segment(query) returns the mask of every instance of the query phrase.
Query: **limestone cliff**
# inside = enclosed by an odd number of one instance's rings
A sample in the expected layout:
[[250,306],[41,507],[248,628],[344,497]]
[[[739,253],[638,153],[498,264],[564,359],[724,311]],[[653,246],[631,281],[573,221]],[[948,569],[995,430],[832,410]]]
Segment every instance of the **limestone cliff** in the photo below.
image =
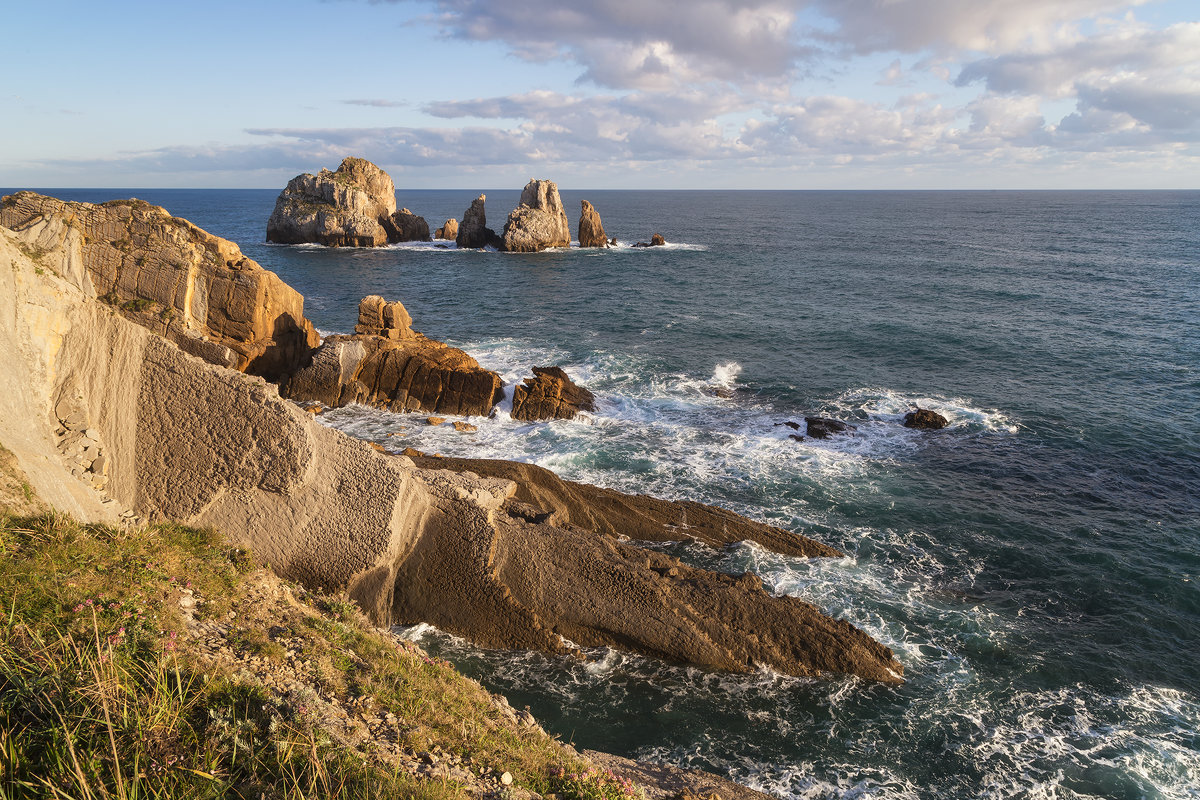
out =
[[[312,326],[304,317],[304,297],[273,274],[242,254],[237,244],[210,234],[156,206],[136,200],[120,200],[98,205],[63,201],[29,192],[22,192],[0,199],[0,225],[19,233],[23,247],[84,291],[91,292],[125,317],[173,341],[184,350],[214,363],[274,379],[295,371],[319,340]],[[77,259],[67,264],[64,260],[77,251]]]
[[[12,355],[0,362],[0,377],[17,390],[1,394],[0,442],[12,451],[40,496],[86,519],[112,518],[119,507],[149,518],[171,518],[220,530],[287,577],[330,588],[344,587],[377,623],[427,621],[485,644],[562,651],[572,646],[603,644],[720,669],[749,670],[761,663],[796,676],[845,671],[882,681],[899,682],[902,669],[889,650],[844,621],[833,620],[800,600],[767,594],[755,577],[705,572],[589,528],[587,515],[570,510],[570,522],[546,516],[520,499],[521,485],[505,477],[419,467],[408,458],[388,456],[317,423],[261,379],[207,363],[99,303],[86,281],[80,237],[66,237],[60,247],[35,253],[29,247],[37,231],[0,231],[0,342]],[[68,416],[84,412],[110,465],[104,495],[71,473],[56,443],[59,408]],[[619,508],[606,518],[620,520]]]

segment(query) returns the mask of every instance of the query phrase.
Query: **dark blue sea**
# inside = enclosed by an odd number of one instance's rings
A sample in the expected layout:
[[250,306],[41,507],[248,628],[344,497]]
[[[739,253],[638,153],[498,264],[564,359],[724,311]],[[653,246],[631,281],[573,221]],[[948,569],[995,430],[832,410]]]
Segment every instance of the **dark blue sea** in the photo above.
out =
[[[228,239],[304,293],[308,315],[323,332],[351,331],[362,295],[403,300],[419,331],[462,347],[512,383],[536,365],[558,364],[599,396],[599,410],[586,420],[541,424],[475,419],[475,434],[423,425],[423,419],[354,407],[324,415],[329,424],[386,446],[537,462],[568,478],[626,490],[718,504],[832,544],[847,557],[812,561],[781,557],[746,544],[718,553],[691,545],[665,548],[690,562],[727,571],[755,570],[775,592],[797,595],[855,623],[898,652],[908,683],[892,688],[849,678],[795,679],[768,672],[729,676],[601,650],[588,662],[483,650],[423,626],[408,632],[578,746],[716,771],[785,798],[1200,798],[1200,192],[562,192],[573,226],[581,197],[592,201],[622,245],[662,233],[669,246],[517,255],[406,245],[372,251],[267,245],[262,241],[276,191],[57,190],[47,193],[95,202],[135,194]],[[474,192],[411,190],[397,199],[435,226],[464,212]],[[856,434],[826,441],[793,441],[778,423],[816,414],[853,422]],[[908,431],[899,421],[915,403],[944,414],[952,424],[939,432]],[[499,230],[519,191],[488,191],[489,222]]]

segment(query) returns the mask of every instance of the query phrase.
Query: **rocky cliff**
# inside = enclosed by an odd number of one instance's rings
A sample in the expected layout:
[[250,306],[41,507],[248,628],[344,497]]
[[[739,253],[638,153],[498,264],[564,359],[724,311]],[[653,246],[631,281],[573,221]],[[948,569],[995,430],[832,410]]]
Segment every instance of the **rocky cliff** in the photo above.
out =
[[[216,528],[288,577],[323,587],[343,587],[377,623],[427,621],[484,644],[562,652],[574,646],[604,644],[719,669],[750,670],[760,663],[796,676],[844,671],[887,682],[899,682],[902,669],[889,650],[844,621],[833,620],[796,598],[771,596],[753,575],[731,576],[690,568],[664,555],[625,544],[571,506],[569,522],[521,499],[521,482],[478,472],[423,468],[405,457],[387,456],[317,423],[261,379],[204,362],[98,301],[83,265],[82,238],[65,237],[59,246],[30,255],[34,229],[19,233],[0,228],[0,345],[13,355],[0,363],[0,376],[16,390],[3,394],[0,435],[40,495],[86,519],[111,518],[120,507],[147,518],[168,518]],[[72,474],[57,446],[57,408],[73,413],[82,408],[110,465],[104,494]],[[700,510],[666,505],[664,519],[699,519]],[[619,532],[625,530],[618,504],[604,515]],[[702,527],[716,537],[718,515]]]
[[296,370],[319,340],[312,326],[304,317],[304,297],[273,274],[242,254],[236,244],[210,234],[156,206],[132,199],[99,204],[67,202],[29,192],[20,192],[0,200],[0,225],[16,232],[25,251],[130,320],[170,340],[184,350],[212,363],[276,379]]

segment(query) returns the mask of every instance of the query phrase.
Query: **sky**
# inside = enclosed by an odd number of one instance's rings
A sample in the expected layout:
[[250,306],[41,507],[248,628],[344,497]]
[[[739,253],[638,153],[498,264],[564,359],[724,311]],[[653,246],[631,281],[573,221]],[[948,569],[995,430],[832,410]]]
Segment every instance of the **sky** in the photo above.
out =
[[294,175],[331,168],[351,154],[378,163],[401,188],[518,188],[535,176],[571,189],[1087,189],[1200,188],[1200,4],[1192,0],[635,0],[241,0],[36,3],[0,0],[4,34],[0,57],[0,187],[281,188]]

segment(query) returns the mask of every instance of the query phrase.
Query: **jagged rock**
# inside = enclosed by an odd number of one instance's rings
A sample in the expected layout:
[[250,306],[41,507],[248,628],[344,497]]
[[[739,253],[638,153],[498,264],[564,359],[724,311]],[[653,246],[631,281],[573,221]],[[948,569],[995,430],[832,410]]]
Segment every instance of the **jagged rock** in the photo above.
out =
[[578,233],[577,237],[580,247],[608,247],[609,243],[600,217],[598,213],[589,201],[581,200],[581,213],[578,225]]
[[299,402],[312,400],[334,408],[359,402],[396,411],[420,411],[467,415],[487,415],[501,395],[501,380],[496,373],[482,369],[472,357],[458,349],[428,338],[410,328],[411,318],[400,302],[389,303],[379,296],[368,296],[361,301],[355,336],[331,335],[313,352],[311,363],[292,376],[281,388],[282,395]]
[[945,427],[950,423],[945,417],[933,411],[926,409],[916,408],[915,410],[906,414],[902,423],[906,427],[918,429],[940,429]]
[[445,221],[444,225],[435,232],[434,238],[440,240],[456,240],[458,231],[458,223],[456,219],[450,218]]
[[418,334],[411,330],[412,319],[400,301],[389,302],[377,294],[363,298],[360,302],[358,321],[355,327],[355,334],[379,336],[395,340],[415,338]]
[[845,434],[858,429],[853,425],[829,418],[805,417],[807,435],[812,438],[819,439],[826,439],[835,434]]
[[0,224],[30,238],[36,249],[60,252],[78,242],[80,257],[77,264],[58,264],[54,271],[96,295],[123,316],[171,340],[182,349],[209,362],[275,379],[296,370],[319,340],[312,325],[304,316],[304,297],[242,253],[236,244],[211,234],[159,207],[135,199],[98,204],[67,202],[29,192],[20,192],[0,200]]
[[534,377],[525,379],[523,384],[515,387],[513,400],[512,419],[533,421],[556,419],[573,419],[579,411],[595,411],[594,396],[590,391],[575,384],[560,367],[533,367]]
[[551,247],[568,247],[571,240],[569,223],[555,183],[548,180],[532,179],[523,189],[519,205],[509,216],[503,230],[501,249],[510,252],[536,252]]
[[388,230],[388,241],[392,243],[415,241],[431,241],[428,223],[424,218],[414,214],[406,207],[393,213],[385,226]]
[[394,184],[386,172],[363,158],[345,158],[335,173],[323,168],[317,176],[306,173],[293,178],[279,196],[267,226],[266,241],[287,244],[316,243],[332,246],[351,246],[360,247],[381,246],[389,241],[388,223],[396,208]]
[[455,239],[457,247],[474,249],[489,246],[499,247],[501,241],[494,231],[486,227],[486,219],[485,208],[486,194],[480,194],[471,204],[465,213],[462,222],[458,227],[457,234]]

